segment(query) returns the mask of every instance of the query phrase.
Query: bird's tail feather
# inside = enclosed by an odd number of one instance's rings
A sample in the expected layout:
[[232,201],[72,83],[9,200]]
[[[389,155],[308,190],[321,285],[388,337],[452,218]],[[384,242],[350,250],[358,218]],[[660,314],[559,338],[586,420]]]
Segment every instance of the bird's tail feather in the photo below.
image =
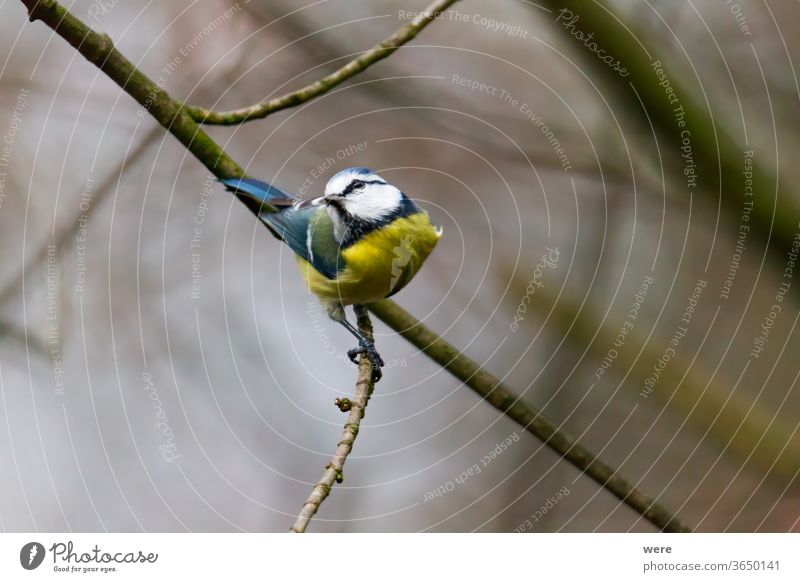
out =
[[286,192],[265,182],[250,178],[234,178],[232,179],[221,179],[220,182],[225,185],[226,189],[233,193],[252,211],[259,217],[264,213],[275,213],[297,202],[297,198]]

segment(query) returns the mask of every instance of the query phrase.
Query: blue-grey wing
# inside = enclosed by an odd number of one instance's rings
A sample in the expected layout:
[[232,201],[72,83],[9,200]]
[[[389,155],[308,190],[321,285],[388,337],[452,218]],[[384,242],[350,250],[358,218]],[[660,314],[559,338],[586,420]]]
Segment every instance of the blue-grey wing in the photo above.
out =
[[334,279],[345,266],[340,247],[334,237],[332,221],[323,207],[301,203],[299,199],[269,184],[253,179],[225,179],[220,181],[252,210],[274,235],[283,241],[298,255],[307,261],[319,272],[330,279]]
[[324,207],[306,207],[294,206],[278,213],[266,214],[259,217],[271,228],[300,256],[310,263],[315,269],[328,278],[335,279],[345,266],[345,262],[339,245],[336,241],[333,234],[333,223]]

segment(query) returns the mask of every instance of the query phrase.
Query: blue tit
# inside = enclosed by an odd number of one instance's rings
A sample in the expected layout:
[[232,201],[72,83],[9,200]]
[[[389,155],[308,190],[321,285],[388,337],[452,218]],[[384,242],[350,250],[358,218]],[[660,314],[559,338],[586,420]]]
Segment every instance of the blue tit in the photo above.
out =
[[442,228],[433,226],[427,213],[401,191],[372,170],[356,167],[340,171],[327,182],[323,197],[303,201],[269,184],[249,178],[221,180],[223,184],[248,206],[276,237],[286,243],[294,252],[304,278],[309,288],[318,298],[331,319],[341,324],[358,339],[358,347],[347,352],[349,357],[355,364],[357,355],[364,353],[371,359],[378,380],[383,362],[373,343],[346,319],[345,306],[368,304],[395,294],[410,282],[434,248],[442,234]]

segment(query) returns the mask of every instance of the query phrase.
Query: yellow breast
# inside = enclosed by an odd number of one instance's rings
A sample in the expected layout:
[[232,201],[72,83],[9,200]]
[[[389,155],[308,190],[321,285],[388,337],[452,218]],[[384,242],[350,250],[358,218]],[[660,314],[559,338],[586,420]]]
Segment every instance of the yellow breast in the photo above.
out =
[[432,225],[426,212],[420,212],[407,217],[399,218],[388,225],[367,234],[360,240],[343,251],[346,267],[335,280],[329,279],[317,271],[301,257],[297,259],[310,290],[322,298],[337,301],[344,305],[374,302],[398,292],[414,277],[441,237],[441,231]]

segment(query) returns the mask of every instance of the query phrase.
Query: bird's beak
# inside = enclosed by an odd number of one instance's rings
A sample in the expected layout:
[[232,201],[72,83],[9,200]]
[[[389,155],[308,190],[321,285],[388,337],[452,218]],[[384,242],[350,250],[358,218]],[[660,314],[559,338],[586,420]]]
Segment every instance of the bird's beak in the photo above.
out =
[[316,198],[302,201],[296,206],[300,209],[317,207],[326,204],[326,198],[323,196]]

